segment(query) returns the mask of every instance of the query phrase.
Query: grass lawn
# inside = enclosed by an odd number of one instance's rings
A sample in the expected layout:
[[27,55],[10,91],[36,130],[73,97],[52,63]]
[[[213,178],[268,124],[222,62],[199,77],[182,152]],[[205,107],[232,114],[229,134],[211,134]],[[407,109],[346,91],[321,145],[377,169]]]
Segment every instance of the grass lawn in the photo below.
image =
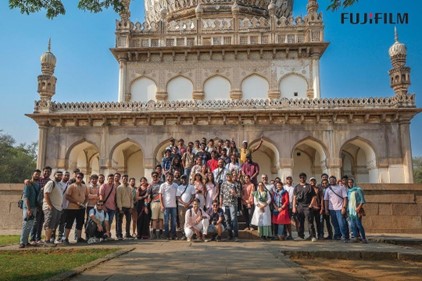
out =
[[0,246],[8,245],[13,244],[19,244],[20,235],[0,235]]
[[0,251],[0,280],[23,280],[28,281],[43,280],[58,274],[105,256],[118,250],[119,249],[97,249],[93,248],[85,249],[60,249],[40,250],[8,251]]

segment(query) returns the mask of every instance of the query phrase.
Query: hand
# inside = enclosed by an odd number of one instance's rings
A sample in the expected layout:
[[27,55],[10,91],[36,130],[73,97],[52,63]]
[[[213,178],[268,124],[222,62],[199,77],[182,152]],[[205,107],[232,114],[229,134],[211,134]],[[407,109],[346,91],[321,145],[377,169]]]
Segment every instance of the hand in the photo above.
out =
[[343,215],[347,214],[346,213],[346,209],[344,208],[342,208],[341,213]]
[[161,206],[161,211],[164,212],[165,208],[164,206]]
[[294,207],[293,206],[292,211],[294,214],[297,213],[296,207]]
[[30,180],[26,179],[24,181],[24,185],[29,185],[30,184]]
[[32,215],[32,211],[29,209],[27,209],[27,217],[30,217]]
[[103,229],[102,225],[98,225],[97,228],[100,233],[101,231],[102,233]]

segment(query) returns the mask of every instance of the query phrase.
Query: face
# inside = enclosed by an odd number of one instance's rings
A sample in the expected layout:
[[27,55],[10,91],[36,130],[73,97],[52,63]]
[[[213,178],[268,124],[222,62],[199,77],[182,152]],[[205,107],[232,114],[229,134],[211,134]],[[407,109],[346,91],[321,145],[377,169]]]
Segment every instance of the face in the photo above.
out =
[[245,183],[250,183],[250,177],[249,176],[246,176],[244,177]]
[[326,174],[322,175],[321,180],[325,180],[324,179],[328,180],[328,175],[324,175]]
[[97,203],[96,205],[98,210],[102,210],[103,209],[103,205],[105,204],[101,203]]
[[237,162],[236,161],[236,158],[233,154],[231,157],[232,164],[233,163]]
[[305,183],[306,181],[306,176],[302,176],[304,175],[300,176],[299,179],[300,183]]
[[130,179],[129,182],[130,186],[134,187],[136,182],[135,183],[135,179]]
[[258,183],[258,189],[261,191],[265,190],[264,189],[264,184],[262,183]]
[[155,169],[155,171],[159,174],[161,174],[162,170],[161,166],[157,166]]
[[179,179],[180,177],[181,176],[179,171],[175,171],[174,174],[174,178]]
[[123,183],[126,184],[128,183],[128,177],[126,176],[125,175],[122,179]]
[[95,185],[97,184],[98,180],[98,178],[92,178],[91,181],[92,184]]
[[344,179],[341,179],[342,184],[345,185],[347,184],[347,179],[343,178]]
[[314,186],[316,185],[316,180],[312,179],[310,182],[311,185]]
[[242,145],[243,148],[247,148],[248,144],[245,142],[243,142]]
[[325,188],[326,187],[328,186],[328,181],[329,180],[326,179],[322,180],[321,185],[321,186]]
[[218,159],[218,166],[219,168],[223,168],[224,166],[224,162],[221,158],[219,161]]
[[218,210],[218,204],[217,203],[213,203],[212,206],[212,210],[213,208],[214,212]]
[[32,176],[33,180],[37,181],[38,180],[39,180],[41,173],[39,172],[34,172]]
[[264,175],[262,177],[262,181],[265,182],[269,181],[268,180],[268,176]]
[[115,174],[114,177],[114,181],[116,182],[120,182],[121,175],[119,174]]
[[170,183],[173,182],[174,176],[171,174],[167,174],[166,176],[166,180]]
[[101,184],[103,184],[105,180],[105,177],[102,175],[100,175],[98,179],[98,182]]
[[281,190],[283,187],[281,183],[279,182],[276,183],[276,188],[279,190]]
[[108,180],[108,184],[112,184],[113,182],[114,177],[112,176],[110,176],[106,179]]
[[65,182],[69,181],[70,177],[70,173],[68,172],[66,172],[63,176],[62,180]]
[[152,173],[152,177],[153,181],[157,181],[158,179],[158,174],[154,173],[153,175]]
[[79,174],[76,176],[76,181],[77,183],[81,183],[83,179],[83,176]]
[[348,185],[349,187],[353,187],[354,182],[352,181],[354,180],[348,180]]
[[51,173],[51,170],[49,169],[44,169],[43,172],[43,177],[46,178],[50,177]]
[[226,176],[226,180],[230,182],[232,181],[232,175],[231,174],[227,174]]
[[192,205],[194,209],[198,209],[199,205],[197,201],[194,201],[192,204]]
[[336,185],[336,178],[332,177],[329,179],[330,185]]
[[286,183],[289,185],[293,184],[292,183],[292,178],[289,177],[286,179]]

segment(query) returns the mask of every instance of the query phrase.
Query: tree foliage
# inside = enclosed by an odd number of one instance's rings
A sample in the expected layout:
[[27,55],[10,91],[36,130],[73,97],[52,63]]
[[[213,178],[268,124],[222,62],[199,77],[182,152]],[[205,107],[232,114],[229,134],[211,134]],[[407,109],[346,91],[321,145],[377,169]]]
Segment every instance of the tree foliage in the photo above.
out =
[[33,171],[36,167],[37,147],[37,143],[33,143],[29,145],[23,144],[16,145],[16,142],[12,136],[5,134],[0,130],[0,183],[21,183],[25,179],[31,176]]
[[414,182],[417,183],[422,183],[422,157],[414,157],[413,160],[413,168]]
[[[46,11],[47,18],[52,19],[60,15],[65,15],[66,11],[65,7],[62,0],[9,0],[9,7],[12,9],[19,9],[22,14],[30,14],[44,10]],[[124,8],[122,0],[78,0],[78,8],[82,10],[91,12],[96,13],[101,12],[105,9],[111,8],[118,13]],[[328,0],[330,1],[327,9],[333,11],[338,9],[342,7],[348,7],[359,1],[357,0]],[[73,2],[72,0],[67,2]]]

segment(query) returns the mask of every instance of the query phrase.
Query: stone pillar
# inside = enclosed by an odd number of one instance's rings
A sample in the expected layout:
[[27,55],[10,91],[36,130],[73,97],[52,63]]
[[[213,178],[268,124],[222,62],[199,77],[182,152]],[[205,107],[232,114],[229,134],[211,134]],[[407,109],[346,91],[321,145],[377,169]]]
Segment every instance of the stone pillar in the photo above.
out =
[[38,169],[43,169],[46,163],[45,164],[46,158],[47,136],[48,128],[46,125],[40,125],[39,128],[38,147],[37,166]]
[[119,61],[119,76],[118,95],[118,102],[125,102],[126,100],[126,95],[125,97],[126,91],[126,86],[127,80],[126,82],[127,76],[127,60],[124,58],[120,58]]
[[312,57],[312,82],[313,94],[313,98],[320,98],[320,83],[319,70],[320,66],[319,61],[320,55],[318,54],[313,54]]
[[148,179],[151,178],[151,174],[154,170],[154,158],[149,158],[145,157],[144,160],[144,176],[148,178]]
[[291,158],[280,158],[280,168],[279,175],[282,181],[284,181],[285,180],[287,176],[293,176],[293,159]]
[[404,183],[414,183],[413,176],[412,152],[411,148],[410,131],[410,121],[408,120],[402,120],[399,125],[402,155],[403,161],[403,165]]
[[109,154],[110,152],[108,146],[109,148],[108,142],[109,144],[109,127],[107,124],[103,124],[101,136],[100,145],[99,150],[100,148],[99,155],[99,172],[105,175],[106,177],[110,170],[111,166],[111,162],[109,158]]
[[329,158],[331,159],[327,159],[328,165],[328,173],[330,176],[333,175],[337,177],[338,180],[341,176],[341,172],[342,160],[341,158]]

